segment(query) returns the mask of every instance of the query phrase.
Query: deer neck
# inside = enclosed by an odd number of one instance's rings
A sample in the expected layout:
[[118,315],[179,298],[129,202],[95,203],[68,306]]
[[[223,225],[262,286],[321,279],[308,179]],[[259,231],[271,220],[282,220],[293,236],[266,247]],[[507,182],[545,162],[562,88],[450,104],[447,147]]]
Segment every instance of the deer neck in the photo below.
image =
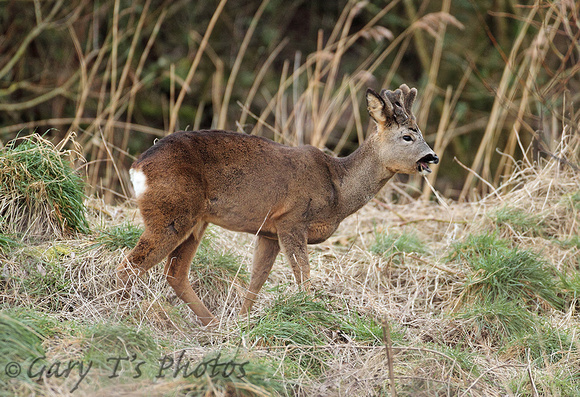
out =
[[340,213],[345,217],[351,214],[359,209],[371,200],[394,174],[393,172],[387,169],[388,159],[381,158],[377,150],[379,137],[378,134],[372,134],[356,151],[346,157],[337,159],[339,163],[342,174],[340,185],[341,197]]

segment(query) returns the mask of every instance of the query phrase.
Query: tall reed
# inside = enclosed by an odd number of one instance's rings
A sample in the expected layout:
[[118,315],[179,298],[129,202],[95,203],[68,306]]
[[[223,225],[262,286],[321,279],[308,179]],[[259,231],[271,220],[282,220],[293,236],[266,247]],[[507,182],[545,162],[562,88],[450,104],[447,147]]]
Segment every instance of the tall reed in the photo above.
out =
[[[291,145],[311,144],[341,154],[349,153],[364,139],[369,129],[364,100],[365,87],[392,88],[403,82],[419,88],[419,102],[415,111],[422,130],[444,162],[429,178],[430,185],[443,191],[444,195],[465,200],[482,197],[502,185],[520,161],[530,162],[552,154],[559,131],[577,135],[580,113],[573,104],[578,101],[580,31],[576,18],[578,7],[574,3],[538,2],[528,6],[514,5],[511,15],[501,6],[477,18],[503,64],[493,69],[456,38],[473,33],[480,26],[464,25],[461,10],[449,0],[438,5],[395,0],[381,7],[371,2],[345,1],[333,27],[304,37],[315,49],[307,53],[294,50],[295,44],[287,37],[274,37],[262,58],[256,57],[264,32],[274,11],[274,3],[264,0],[244,12],[247,17],[232,56],[216,49],[224,35],[222,31],[239,4],[233,0],[193,7],[186,2],[151,2],[127,5],[118,0],[107,0],[97,5],[81,0],[71,2],[35,3],[25,11],[35,18],[35,27],[8,44],[7,57],[0,61],[0,78],[15,77],[11,85],[0,87],[0,109],[27,120],[25,113],[52,106],[52,115],[32,121],[5,123],[0,128],[0,139],[7,139],[23,129],[63,128],[55,139],[64,145],[74,131],[83,149],[91,195],[98,192],[108,201],[130,197],[127,169],[132,159],[155,139],[181,128],[222,128],[266,136]],[[70,55],[50,76],[41,88],[31,86],[23,70],[35,42],[57,31],[64,38]],[[171,58],[164,39],[175,18],[185,11],[206,17],[181,36],[189,43],[187,55],[181,59]],[[510,43],[486,22],[491,17],[498,26],[513,26],[518,32]],[[422,198],[430,198],[431,188],[424,183]],[[26,101],[15,99],[27,92],[31,93]],[[413,81],[411,70],[421,71]],[[146,99],[156,94],[157,103]],[[454,59],[463,61],[451,66]],[[417,177],[414,186],[423,182]]]

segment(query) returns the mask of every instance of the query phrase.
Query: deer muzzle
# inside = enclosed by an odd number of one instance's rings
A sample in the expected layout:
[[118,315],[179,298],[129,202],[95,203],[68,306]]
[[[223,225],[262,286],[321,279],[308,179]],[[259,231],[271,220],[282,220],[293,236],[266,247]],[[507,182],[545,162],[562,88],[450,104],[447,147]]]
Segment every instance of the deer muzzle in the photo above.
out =
[[434,153],[430,153],[419,160],[417,162],[417,170],[420,174],[425,175],[429,174],[433,171],[429,168],[429,164],[436,164],[440,161],[439,160],[438,156]]

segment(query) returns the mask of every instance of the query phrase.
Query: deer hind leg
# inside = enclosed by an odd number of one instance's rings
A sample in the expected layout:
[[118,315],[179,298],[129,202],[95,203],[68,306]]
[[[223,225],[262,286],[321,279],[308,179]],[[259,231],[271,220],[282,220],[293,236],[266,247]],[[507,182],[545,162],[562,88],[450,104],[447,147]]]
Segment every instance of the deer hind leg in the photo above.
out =
[[124,297],[128,297],[129,293],[136,278],[144,274],[152,267],[161,261],[178,245],[183,236],[179,236],[173,233],[169,233],[164,230],[157,230],[153,228],[146,228],[135,247],[121,262],[117,268],[117,288],[121,290]]
[[204,325],[209,324],[216,319],[207,308],[195,292],[189,280],[189,273],[191,261],[199,245],[202,236],[207,226],[206,222],[199,222],[194,227],[190,236],[174,250],[169,255],[165,266],[164,273],[168,282],[174,290],[178,297],[186,303]]
[[292,269],[299,287],[305,289],[307,292],[310,288],[310,267],[308,259],[307,244],[307,239],[305,233],[299,231],[281,232],[279,230],[278,234],[280,247]]
[[268,277],[280,248],[278,241],[259,236],[256,245],[254,253],[250,283],[244,302],[240,311],[239,315],[244,315],[248,313],[252,306],[258,294]]
[[139,205],[145,222],[145,230],[136,245],[122,261],[117,268],[117,288],[121,290],[126,298],[136,278],[144,274],[152,267],[160,262],[189,236],[195,223],[194,212],[191,208],[184,208],[178,205],[164,205],[168,208],[174,208],[174,212],[160,215],[155,202],[151,200],[144,200],[145,207]]

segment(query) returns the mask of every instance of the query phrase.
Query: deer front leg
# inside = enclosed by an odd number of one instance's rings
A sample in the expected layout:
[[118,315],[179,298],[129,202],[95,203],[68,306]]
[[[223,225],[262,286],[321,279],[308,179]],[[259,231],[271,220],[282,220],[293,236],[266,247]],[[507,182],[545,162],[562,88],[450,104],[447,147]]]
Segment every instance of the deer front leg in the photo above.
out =
[[309,290],[311,285],[310,280],[310,267],[308,259],[307,244],[307,240],[306,233],[300,230],[292,230],[288,232],[281,232],[279,229],[278,234],[280,247],[292,269],[299,287],[307,291]]
[[274,240],[259,236],[257,240],[254,253],[250,283],[245,299],[239,314],[241,316],[247,314],[253,305],[260,290],[267,279],[270,273],[276,257],[280,250],[280,247],[277,240]]

